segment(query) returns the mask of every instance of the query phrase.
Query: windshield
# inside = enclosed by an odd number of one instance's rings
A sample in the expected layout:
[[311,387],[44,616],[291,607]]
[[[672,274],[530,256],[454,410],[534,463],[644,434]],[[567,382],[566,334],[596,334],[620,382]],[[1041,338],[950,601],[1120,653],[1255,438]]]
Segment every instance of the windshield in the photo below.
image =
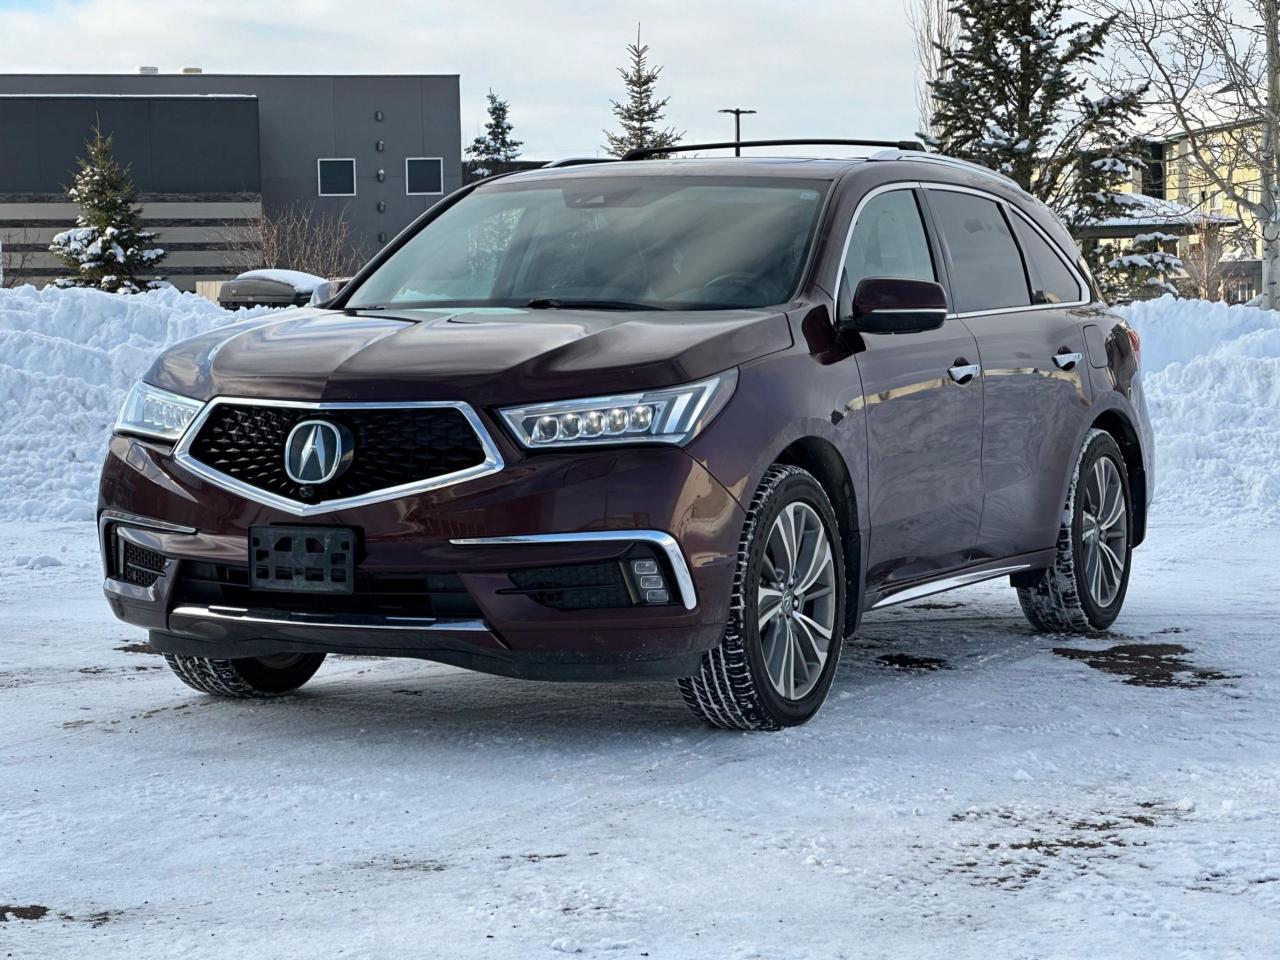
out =
[[391,306],[530,306],[548,308],[580,306],[602,309],[703,309],[756,307],[786,302],[798,284],[828,182],[763,178],[627,177],[562,179],[540,183],[496,182],[455,203],[411,238],[356,290],[345,306],[354,310]]

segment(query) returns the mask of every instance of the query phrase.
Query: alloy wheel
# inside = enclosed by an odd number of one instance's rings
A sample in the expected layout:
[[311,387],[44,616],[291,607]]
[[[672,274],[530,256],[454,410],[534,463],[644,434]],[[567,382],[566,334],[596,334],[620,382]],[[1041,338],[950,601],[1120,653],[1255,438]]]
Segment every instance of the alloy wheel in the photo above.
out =
[[1086,480],[1082,515],[1081,536],[1084,558],[1085,583],[1092,599],[1098,606],[1106,608],[1114,602],[1123,585],[1127,555],[1128,527],[1123,482],[1116,463],[1109,457],[1103,456],[1096,460]]
[[795,500],[784,507],[775,520],[764,548],[757,599],[757,623],[766,670],[776,693],[789,700],[800,700],[813,690],[820,679],[831,649],[836,614],[835,563],[831,538],[819,514],[805,502]]

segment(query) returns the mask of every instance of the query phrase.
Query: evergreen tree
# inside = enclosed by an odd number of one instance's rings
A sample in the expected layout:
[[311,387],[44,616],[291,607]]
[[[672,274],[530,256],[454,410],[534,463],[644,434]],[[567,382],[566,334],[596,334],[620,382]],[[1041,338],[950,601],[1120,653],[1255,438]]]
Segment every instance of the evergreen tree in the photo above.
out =
[[649,45],[641,45],[639,27],[636,42],[627,46],[631,66],[617,69],[626,86],[627,98],[625,102],[611,101],[611,109],[621,129],[617,134],[604,131],[607,141],[605,148],[609,155],[619,157],[633,149],[646,148],[662,148],[676,145],[684,134],[669,127],[660,129],[658,124],[664,117],[669,97],[656,98],[656,83],[663,67],[650,67],[648,63]]
[[1170,278],[1183,269],[1183,262],[1176,254],[1177,236],[1157,231],[1135,236],[1129,249],[1123,251],[1109,244],[1101,248],[1099,259],[1104,266],[1096,276],[1109,300],[1128,301],[1150,299],[1168,294],[1177,295],[1178,291]]
[[508,118],[509,102],[498,97],[491,88],[487,94],[488,106],[488,118],[484,135],[476,137],[466,149],[465,154],[471,165],[471,171],[477,178],[508,172],[513,161],[519,157],[522,142],[511,137],[513,128]]
[[141,209],[137,205],[137,190],[130,177],[128,168],[119,164],[112,155],[112,136],[103,137],[100,128],[95,124],[92,140],[86,141],[86,156],[80,159],[80,169],[65,195],[82,209],[75,227],[54,236],[49,250],[76,273],[74,277],[57,280],[57,286],[93,287],[109,292],[135,293],[156,286],[159,278],[144,282],[142,274],[151,272],[166,254],[163,249],[151,246],[156,236],[142,228]]
[[1088,97],[1086,69],[1099,59],[1114,21],[1065,23],[1066,0],[956,0],[953,9],[959,19],[959,38],[951,48],[942,50],[943,78],[931,84],[934,96],[933,143],[941,152],[999,170],[1056,211],[1071,229],[1122,212],[1115,195],[1142,162],[1132,128],[1145,87],[1118,96]]

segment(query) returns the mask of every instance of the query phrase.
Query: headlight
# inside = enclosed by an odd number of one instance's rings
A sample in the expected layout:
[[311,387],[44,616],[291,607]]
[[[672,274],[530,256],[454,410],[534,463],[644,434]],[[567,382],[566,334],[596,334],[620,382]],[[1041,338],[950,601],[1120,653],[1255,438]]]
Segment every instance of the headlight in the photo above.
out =
[[137,435],[175,442],[203,407],[204,403],[166,391],[144,382],[139,381],[130,391],[123,405],[115,425],[115,432]]
[[506,408],[499,411],[522,445],[532,449],[555,447],[635,443],[661,443],[682,444],[693,438],[723,407],[731,395],[738,379],[735,369],[712,378],[685,385],[623,395],[589,398]]

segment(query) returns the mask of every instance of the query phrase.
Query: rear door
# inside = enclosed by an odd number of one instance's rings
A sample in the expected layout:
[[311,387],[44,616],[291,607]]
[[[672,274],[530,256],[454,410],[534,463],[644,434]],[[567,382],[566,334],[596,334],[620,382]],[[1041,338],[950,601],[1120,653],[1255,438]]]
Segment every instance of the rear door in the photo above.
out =
[[939,187],[928,188],[928,203],[945,243],[955,311],[976,337],[984,387],[984,424],[982,466],[985,500],[977,544],[978,559],[1004,558],[1051,547],[1055,543],[1060,522],[1063,477],[1090,406],[1083,371],[1083,320],[1072,309],[1089,299],[1086,287],[1054,242],[1013,206],[980,192]]
[[[982,382],[977,375],[977,343],[962,321],[949,319],[938,330],[898,335],[862,334],[856,356],[863,387],[867,434],[870,531],[867,570],[868,586],[876,590],[966,564],[976,543],[982,504],[981,451],[982,429]],[[894,185],[875,191],[861,202],[844,251],[840,309],[846,312],[859,282],[868,276],[942,280],[941,251],[928,237],[918,189],[910,185]]]

